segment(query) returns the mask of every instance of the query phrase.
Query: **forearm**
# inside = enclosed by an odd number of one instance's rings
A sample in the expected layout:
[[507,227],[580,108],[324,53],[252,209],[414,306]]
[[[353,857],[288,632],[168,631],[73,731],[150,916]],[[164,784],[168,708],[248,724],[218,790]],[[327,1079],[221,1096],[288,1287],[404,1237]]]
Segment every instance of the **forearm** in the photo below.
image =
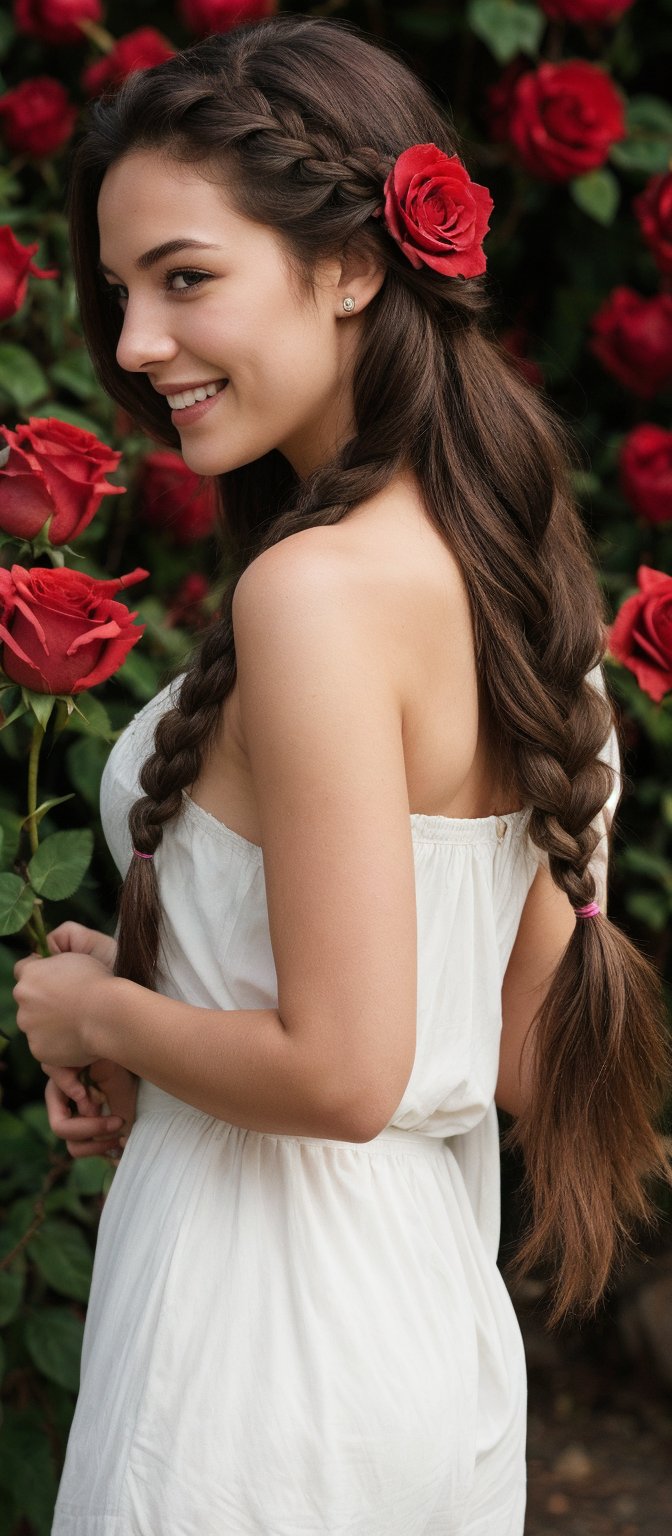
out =
[[91,1048],[94,1056],[113,1060],[172,1095],[216,1118],[250,1129],[278,1134],[323,1136],[354,1140],[345,1128],[345,1118],[328,1086],[322,1087],[301,1043],[285,1029],[277,1010],[220,1010],[203,1008],[169,998],[122,978],[114,978],[102,989],[90,1024]]

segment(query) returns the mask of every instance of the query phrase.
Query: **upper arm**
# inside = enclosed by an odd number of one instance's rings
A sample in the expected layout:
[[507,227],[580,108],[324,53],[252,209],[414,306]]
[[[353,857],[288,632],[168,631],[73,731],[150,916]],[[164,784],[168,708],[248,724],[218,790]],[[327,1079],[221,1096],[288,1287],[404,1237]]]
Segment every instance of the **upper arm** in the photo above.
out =
[[[548,865],[548,854],[543,854],[528,893],[502,986],[502,1025],[499,1072],[495,1096],[499,1107],[516,1116],[527,1099],[527,1085],[531,1055],[529,1050],[523,1054],[523,1046],[534,1017],[547,993],[555,971],[577,922],[591,919],[577,919],[568,897],[553,881]],[[609,847],[613,818],[622,790],[622,773],[616,727],[613,723],[608,738],[598,756],[614,769],[612,787],[604,806],[592,823],[601,836],[588,864],[596,884],[595,897],[606,915]],[[589,674],[598,688],[605,689],[600,667]]]
[[414,863],[402,737],[402,711],[381,635],[380,622],[362,599],[345,556],[313,529],[290,536],[257,557],[243,573],[234,593],[233,618],[241,718],[259,814],[271,940],[278,982],[278,1009],[283,1025],[301,1048],[334,1135],[351,1134],[367,1140],[386,1124],[403,1095],[414,1061],[417,994],[417,949]]

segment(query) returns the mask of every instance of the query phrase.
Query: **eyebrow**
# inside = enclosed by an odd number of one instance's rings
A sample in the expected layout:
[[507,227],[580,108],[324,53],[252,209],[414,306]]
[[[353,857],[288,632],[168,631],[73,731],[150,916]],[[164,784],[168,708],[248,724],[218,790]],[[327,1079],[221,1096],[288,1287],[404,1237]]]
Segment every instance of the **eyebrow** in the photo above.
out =
[[[138,258],[135,262],[135,268],[140,271],[146,271],[166,257],[176,254],[180,251],[190,248],[213,250],[222,250],[220,246],[209,244],[192,239],[180,237],[176,237],[151,249]],[[97,267],[99,272],[114,275],[113,270],[99,260]]]

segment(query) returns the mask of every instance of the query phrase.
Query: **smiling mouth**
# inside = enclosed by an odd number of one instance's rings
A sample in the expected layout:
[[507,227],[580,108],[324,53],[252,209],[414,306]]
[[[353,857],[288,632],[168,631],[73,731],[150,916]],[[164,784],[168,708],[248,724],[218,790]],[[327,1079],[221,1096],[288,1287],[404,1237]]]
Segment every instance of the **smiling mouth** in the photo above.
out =
[[222,392],[228,383],[228,379],[223,379],[195,389],[172,395],[166,396],[169,405],[172,410],[178,410],[186,408]]

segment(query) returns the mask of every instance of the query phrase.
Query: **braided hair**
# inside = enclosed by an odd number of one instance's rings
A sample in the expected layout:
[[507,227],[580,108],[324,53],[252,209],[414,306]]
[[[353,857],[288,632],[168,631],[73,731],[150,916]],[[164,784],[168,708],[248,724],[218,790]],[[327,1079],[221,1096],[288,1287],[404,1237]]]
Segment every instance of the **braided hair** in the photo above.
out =
[[[277,449],[216,477],[221,537],[233,569],[215,619],[196,644],[171,707],[160,717],[128,821],[133,844],[142,853],[153,854],[201,771],[237,676],[231,601],[241,572],[264,550],[298,530],[333,524],[385,487],[404,465],[412,467],[433,523],[459,562],[470,597],[481,695],[508,785],[531,810],[528,834],[574,907],[595,897],[596,822],[614,787],[613,771],[600,755],[617,722],[610,697],[587,680],[606,652],[606,616],[585,533],[571,493],[572,439],[544,396],[523,378],[493,329],[485,276],[462,281],[411,265],[374,214],[386,175],[398,154],[411,144],[430,141],[451,155],[460,149],[448,114],[392,50],[369,41],[349,22],[282,15],[207,38],[154,67],[128,76],[116,91],[95,101],[69,164],[68,206],[71,248],[84,336],[103,389],[157,442],[180,449],[166,404],[144,375],[124,373],[116,359],[121,316],[103,297],[97,277],[96,203],[105,171],[133,149],[151,150],[224,186],[236,211],[276,231],[305,302],[311,302],[316,261],[350,250],[377,255],[385,280],[365,311],[352,380],[355,432],[302,481]],[[670,1173],[655,1123],[669,1073],[660,982],[654,966],[604,914],[597,921],[578,921],[535,1021],[533,1087],[510,1135],[525,1155],[532,1225],[515,1263],[521,1271],[548,1256],[557,1261],[552,1322],[573,1308],[594,1309],[636,1222],[652,1220],[649,1180]],[[161,910],[153,860],[132,859],[120,892],[116,973],[153,988],[160,942]]]

